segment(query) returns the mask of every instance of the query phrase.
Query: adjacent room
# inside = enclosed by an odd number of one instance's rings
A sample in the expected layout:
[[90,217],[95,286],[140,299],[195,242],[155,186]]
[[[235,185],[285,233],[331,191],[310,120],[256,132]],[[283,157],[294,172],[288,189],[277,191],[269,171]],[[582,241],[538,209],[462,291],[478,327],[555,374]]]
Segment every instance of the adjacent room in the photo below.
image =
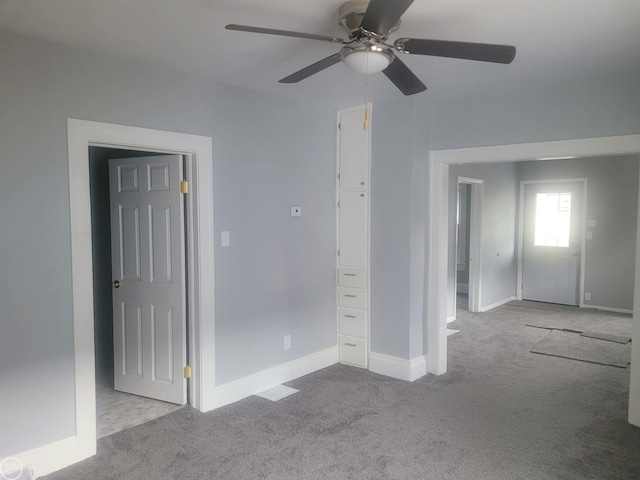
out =
[[[640,153],[640,3],[630,0],[549,2],[385,0],[214,1],[0,0],[0,478],[410,478],[467,479],[640,478],[640,341],[635,323],[640,305],[638,221]],[[554,227],[539,227],[542,210]]]

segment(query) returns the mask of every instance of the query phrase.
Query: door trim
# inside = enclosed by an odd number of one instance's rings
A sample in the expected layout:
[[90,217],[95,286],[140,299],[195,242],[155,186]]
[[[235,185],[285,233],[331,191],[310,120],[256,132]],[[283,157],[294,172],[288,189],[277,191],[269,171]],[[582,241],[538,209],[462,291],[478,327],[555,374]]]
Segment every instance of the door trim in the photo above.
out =
[[[447,228],[448,210],[448,190],[449,166],[455,164],[497,163],[530,160],[540,160],[545,157],[559,156],[583,157],[632,154],[640,155],[640,134],[626,135],[491,146],[462,148],[446,150],[434,150],[430,152],[429,173],[429,218],[428,279],[426,291],[426,327],[425,331],[429,372],[439,375],[447,372],[447,338],[446,334],[447,308],[447,254],[449,237]],[[629,420],[632,424],[640,426],[640,325],[637,324],[640,317],[640,281],[636,281],[634,289],[634,318],[637,322],[634,326],[630,378]],[[636,245],[636,279],[640,278],[640,218],[639,218]],[[640,199],[637,211],[640,215]]]
[[518,247],[517,252],[517,274],[516,297],[519,301],[523,299],[523,272],[524,250],[524,231],[525,189],[526,185],[543,184],[570,183],[582,183],[582,202],[580,242],[581,247],[580,258],[579,284],[578,303],[579,307],[585,307],[584,302],[584,295],[585,263],[587,208],[587,193],[588,179],[584,178],[571,178],[567,179],[531,180],[520,181],[520,185],[517,242]]
[[189,301],[190,354],[194,374],[190,392],[192,405],[203,412],[214,407],[213,393],[215,384],[215,358],[213,348],[204,349],[203,345],[215,345],[213,199],[212,139],[209,137],[67,118],[71,239],[72,307],[74,331],[74,343],[76,426],[75,447],[66,459],[70,464],[96,454],[96,420],[92,254],[89,165],[89,147],[94,146],[181,154],[187,156],[188,174],[192,194],[188,198],[187,226],[190,231],[190,254],[188,259],[190,290]]

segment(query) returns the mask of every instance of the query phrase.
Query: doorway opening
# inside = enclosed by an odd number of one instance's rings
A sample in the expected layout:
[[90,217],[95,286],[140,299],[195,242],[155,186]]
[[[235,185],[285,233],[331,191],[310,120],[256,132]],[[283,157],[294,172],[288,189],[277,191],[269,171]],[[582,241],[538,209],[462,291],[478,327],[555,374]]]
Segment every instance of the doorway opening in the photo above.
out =
[[481,273],[482,260],[481,253],[482,223],[484,188],[484,180],[475,178],[458,176],[457,181],[456,244],[454,274],[454,286],[452,302],[453,317],[449,318],[448,322],[456,319],[458,309],[462,309],[471,312],[481,312],[481,286],[482,282]]
[[[450,165],[461,164],[497,163],[525,160],[539,160],[560,155],[573,157],[585,157],[628,154],[637,155],[640,151],[640,135],[617,136],[493,146],[432,151],[430,155],[429,206],[430,229],[429,238],[429,278],[434,280],[429,282],[427,291],[426,332],[429,372],[438,375],[447,372],[447,298],[448,281],[447,256],[449,236],[447,223],[449,204],[448,182]],[[632,342],[633,347],[630,378],[629,421],[635,425],[640,425],[640,354],[640,341]],[[640,316],[640,282],[635,282],[634,293],[634,318]],[[640,229],[636,234],[636,257],[640,259]],[[640,276],[640,260],[635,264],[635,277]]]
[[[116,278],[112,266],[112,227],[110,219],[110,188],[109,159],[121,158],[158,157],[166,153],[129,150],[95,146],[89,146],[89,165],[91,196],[93,268],[94,324],[96,375],[96,399],[97,439],[146,422],[179,409],[182,405],[171,403],[155,398],[153,394],[135,395],[116,389],[114,382],[114,317],[112,279]],[[188,233],[183,225],[179,227],[186,237]],[[188,346],[189,340],[187,336],[187,361],[188,365]]]
[[96,454],[95,340],[94,329],[93,276],[89,148],[93,146],[170,154],[185,155],[191,159],[191,169],[187,172],[191,195],[187,196],[189,211],[186,222],[190,234],[187,248],[190,253],[187,269],[190,288],[187,300],[190,313],[188,325],[191,333],[189,346],[192,374],[189,390],[192,406],[202,411],[211,410],[215,405],[215,333],[213,209],[212,141],[210,137],[74,119],[67,119],[69,163],[69,184],[72,270],[72,304],[74,331],[74,348],[76,437],[61,454],[65,466]]

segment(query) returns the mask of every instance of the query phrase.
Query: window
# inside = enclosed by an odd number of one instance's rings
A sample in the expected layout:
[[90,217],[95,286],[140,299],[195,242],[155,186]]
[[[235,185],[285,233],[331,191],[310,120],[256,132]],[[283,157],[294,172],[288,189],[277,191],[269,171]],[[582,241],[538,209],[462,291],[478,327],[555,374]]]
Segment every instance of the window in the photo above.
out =
[[570,222],[571,200],[571,193],[538,193],[536,197],[535,232],[534,246],[561,247],[568,247],[570,238]]

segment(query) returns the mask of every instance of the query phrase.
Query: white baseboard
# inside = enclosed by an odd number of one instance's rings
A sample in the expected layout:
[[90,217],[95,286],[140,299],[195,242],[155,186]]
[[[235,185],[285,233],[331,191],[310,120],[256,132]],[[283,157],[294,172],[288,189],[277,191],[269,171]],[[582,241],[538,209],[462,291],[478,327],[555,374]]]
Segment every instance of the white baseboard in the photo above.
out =
[[500,306],[517,299],[514,295],[511,297],[507,298],[487,306],[483,307],[480,308],[480,312],[485,312]]
[[369,370],[376,373],[407,381],[413,382],[426,374],[428,370],[427,359],[426,355],[411,360],[403,359],[382,354],[371,352],[369,358]]
[[276,366],[240,379],[215,387],[213,394],[213,405],[207,405],[203,411],[211,410],[237,401],[268,389],[272,387],[292,380],[332,365],[338,363],[338,347],[336,346],[281,365]]
[[598,310],[610,312],[614,313],[629,314],[633,314],[633,310],[628,309],[624,309],[612,307],[599,306],[595,305],[588,305],[584,304],[579,306],[581,307],[579,308],[592,308]]
[[[33,479],[52,473],[96,454],[95,446],[79,445],[75,436],[44,445],[31,450],[6,457],[18,460],[25,470],[30,470]],[[4,457],[0,462],[5,461]]]
[[452,322],[456,320],[456,316],[452,316],[447,318],[447,324]]

